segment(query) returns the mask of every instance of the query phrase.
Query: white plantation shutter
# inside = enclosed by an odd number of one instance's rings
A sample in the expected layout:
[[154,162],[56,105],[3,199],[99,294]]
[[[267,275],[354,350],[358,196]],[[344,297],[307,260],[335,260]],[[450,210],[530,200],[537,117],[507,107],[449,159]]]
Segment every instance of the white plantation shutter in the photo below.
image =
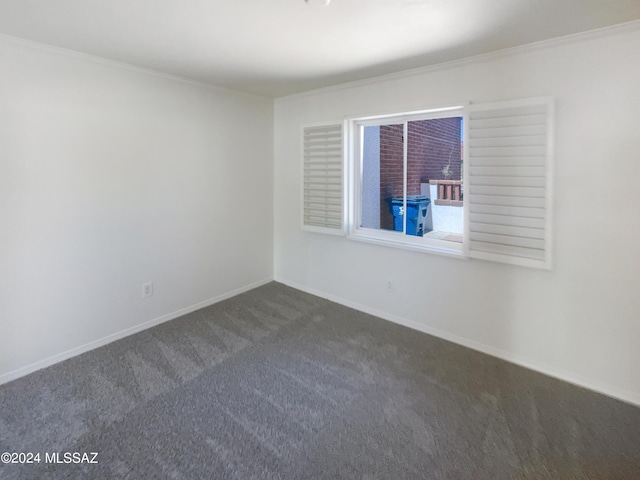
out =
[[338,234],[344,234],[343,208],[344,203],[343,150],[343,129],[341,124],[331,124],[333,125],[311,126],[303,128],[303,186],[303,228],[307,230]]
[[469,106],[467,173],[465,179],[464,201],[466,205],[465,226],[465,248],[468,256],[507,263],[551,269],[551,197],[553,100],[549,98],[522,100]]

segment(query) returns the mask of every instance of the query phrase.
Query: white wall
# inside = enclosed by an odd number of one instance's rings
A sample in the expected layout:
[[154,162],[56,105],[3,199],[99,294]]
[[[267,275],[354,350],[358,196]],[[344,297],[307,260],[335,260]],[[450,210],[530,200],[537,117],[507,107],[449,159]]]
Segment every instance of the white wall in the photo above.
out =
[[[99,60],[2,38],[0,42],[0,383],[104,341],[105,337],[130,332],[273,277],[272,169],[273,101],[263,98],[200,86]],[[154,297],[141,299],[141,284],[154,282]]]
[[[455,64],[442,68],[278,99],[275,106],[275,271],[277,279],[357,307],[586,386],[640,404],[640,211],[640,173],[638,119],[640,108],[640,23],[630,27],[614,29],[603,35],[594,35]],[[483,102],[546,95],[557,98],[555,194],[555,269],[551,272],[473,260],[464,260],[361,243],[344,238],[300,231],[300,124],[340,120],[346,115],[387,113],[453,104],[463,101]],[[386,292],[387,279],[395,282],[395,292]]]

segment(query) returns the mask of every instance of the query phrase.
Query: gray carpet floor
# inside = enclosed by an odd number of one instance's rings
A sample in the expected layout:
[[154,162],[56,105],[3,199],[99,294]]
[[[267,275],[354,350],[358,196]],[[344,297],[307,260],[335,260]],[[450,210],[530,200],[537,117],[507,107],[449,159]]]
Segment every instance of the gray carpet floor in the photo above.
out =
[[[294,479],[640,479],[640,409],[447,342],[350,309],[276,283],[270,284],[0,386],[0,452],[41,452],[41,463],[28,465],[0,464],[1,479]],[[44,464],[44,452],[98,452],[97,464]]]

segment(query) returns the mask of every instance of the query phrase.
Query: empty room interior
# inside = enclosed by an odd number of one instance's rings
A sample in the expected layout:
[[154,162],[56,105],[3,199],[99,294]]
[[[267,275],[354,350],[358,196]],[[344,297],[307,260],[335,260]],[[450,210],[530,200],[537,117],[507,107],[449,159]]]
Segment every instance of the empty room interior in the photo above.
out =
[[205,0],[0,0],[0,479],[470,479],[640,479],[640,189],[626,180],[640,180],[640,1],[634,0]]

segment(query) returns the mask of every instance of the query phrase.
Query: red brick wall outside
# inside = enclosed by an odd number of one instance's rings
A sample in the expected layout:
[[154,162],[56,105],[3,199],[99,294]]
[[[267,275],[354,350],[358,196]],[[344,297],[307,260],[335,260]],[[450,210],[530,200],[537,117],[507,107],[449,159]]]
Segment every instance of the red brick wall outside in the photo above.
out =
[[408,195],[415,195],[420,193],[420,182],[424,183],[430,180],[438,180],[445,179],[443,170],[450,162],[451,174],[450,179],[458,181],[461,177],[461,138],[460,134],[461,118],[457,117],[410,122],[408,126]]
[[404,174],[403,159],[404,155],[403,132],[403,125],[386,125],[380,127],[380,229],[393,230],[393,216],[390,209],[389,199],[403,195],[403,178]]
[[[450,180],[461,180],[461,117],[448,118],[408,122],[407,195],[420,195],[420,183],[444,179],[443,168],[450,163],[451,173]],[[390,211],[389,198],[403,196],[403,125],[390,125],[380,127],[380,177],[381,229],[393,229],[393,216]]]

